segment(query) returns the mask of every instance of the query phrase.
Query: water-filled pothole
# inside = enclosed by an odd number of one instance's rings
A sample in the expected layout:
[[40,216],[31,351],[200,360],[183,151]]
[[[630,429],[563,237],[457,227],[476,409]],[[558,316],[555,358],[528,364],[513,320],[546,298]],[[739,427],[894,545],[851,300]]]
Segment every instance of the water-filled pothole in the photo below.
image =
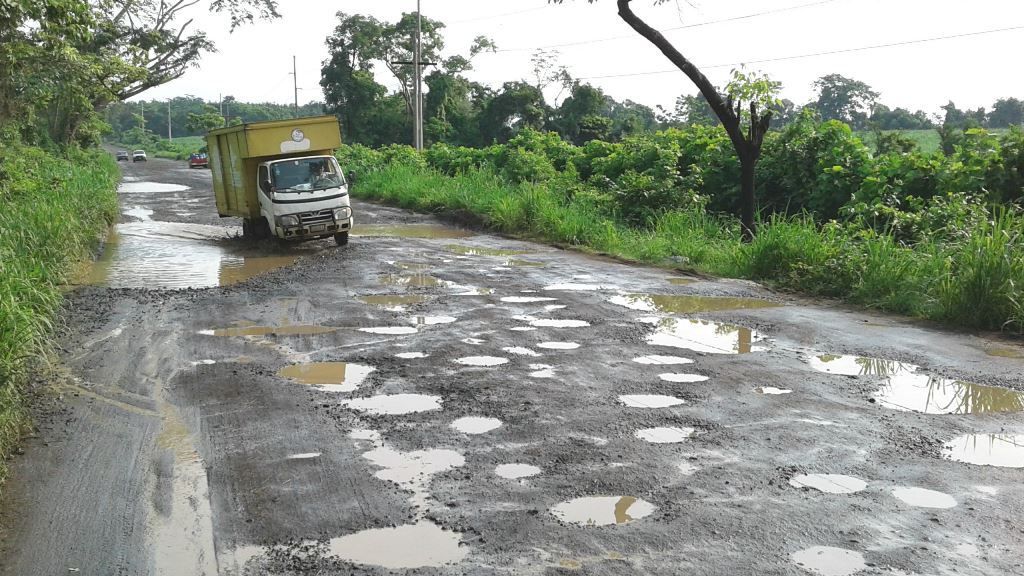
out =
[[558,300],[555,298],[537,297],[512,296],[508,297],[502,297],[499,301],[506,303],[532,303],[556,301]]
[[540,328],[544,327],[555,328],[576,328],[589,327],[590,323],[582,320],[562,319],[535,319],[529,322],[531,326]]
[[1013,468],[1024,468],[1024,434],[977,433],[962,435],[946,443],[943,449],[943,457],[949,460],[971,464]]
[[457,359],[453,362],[466,366],[483,367],[491,367],[505,364],[510,361],[506,358],[487,356],[471,356]]
[[124,194],[141,193],[169,193],[186,191],[190,189],[188,186],[176,184],[141,181],[124,181],[118,187],[118,193]]
[[477,234],[473,231],[438,225],[414,224],[370,225],[357,225],[352,229],[352,235],[356,237],[389,237],[435,239],[453,239],[469,237]]
[[782,389],[775,387],[759,387],[754,390],[758,393],[765,395],[783,395],[792,393],[794,391],[787,389]]
[[985,353],[990,356],[997,357],[1015,359],[1024,359],[1024,351],[1019,349],[1000,347],[994,347],[990,348],[986,348]]
[[405,352],[395,354],[395,357],[402,359],[418,359],[427,358],[429,355],[423,352]]
[[504,464],[500,465],[495,468],[495,474],[506,479],[519,479],[538,475],[543,471],[539,467],[527,464],[519,463],[514,463],[510,464]]
[[849,576],[867,568],[863,555],[857,552],[840,548],[821,546],[816,546],[792,554],[791,558],[794,563],[811,572],[823,576]]
[[534,372],[530,372],[529,376],[533,378],[545,379],[554,378],[555,374],[554,367],[546,364],[530,364],[529,367]]
[[446,245],[446,249],[452,252],[464,255],[502,256],[503,257],[521,255],[534,253],[534,250],[513,249],[499,249],[475,247],[455,244]]
[[380,468],[375,474],[377,478],[395,483],[404,489],[416,491],[428,482],[431,475],[440,473],[465,465],[465,458],[460,454],[452,450],[442,449],[432,449],[401,452],[385,446],[381,446],[363,454],[364,458]]
[[411,320],[413,324],[426,326],[455,323],[458,319],[456,317],[439,315],[437,316],[417,316],[412,318]]
[[560,350],[574,350],[579,348],[581,344],[574,342],[543,342],[538,344],[537,343],[537,347],[545,349]]
[[852,494],[863,490],[867,487],[867,483],[861,479],[846,475],[832,474],[808,474],[795,476],[789,480],[789,485],[799,488],[812,488],[830,494]]
[[685,404],[684,400],[676,397],[663,395],[619,395],[619,401],[628,407],[649,408],[662,408],[675,406]]
[[359,328],[359,331],[372,334],[385,335],[405,335],[414,334],[418,332],[417,328],[413,326],[382,326],[380,327],[371,327]]
[[667,278],[667,280],[670,284],[677,285],[688,285],[697,281],[691,278],[675,277]]
[[957,504],[956,499],[950,495],[945,493],[927,489],[914,487],[903,487],[892,490],[894,497],[911,506],[918,507],[943,509],[954,508]]
[[657,427],[637,430],[634,434],[637,438],[650,443],[662,444],[667,443],[677,443],[682,442],[689,438],[695,433],[695,429],[687,427]]
[[291,379],[304,384],[316,386],[320,390],[328,392],[340,392],[344,393],[355,391],[375,367],[343,362],[320,362],[322,363],[301,364],[286,366],[279,371],[279,376]]
[[693,363],[693,360],[677,356],[663,355],[649,355],[638,357],[633,359],[633,362],[645,365],[676,365],[689,364]]
[[648,516],[656,510],[655,506],[641,499],[630,496],[599,496],[578,498],[561,503],[551,509],[552,514],[564,522],[585,526],[600,526],[625,524]]
[[976,414],[1006,412],[1019,412],[1024,410],[1024,393],[1003,388],[980,385],[925,375],[905,372],[891,376],[873,396],[879,404],[888,408],[904,411],[911,411],[929,414]]
[[550,285],[544,287],[543,290],[548,291],[590,291],[613,290],[617,289],[617,286],[608,285],[588,284],[578,283],[560,283],[556,284]]
[[502,421],[496,418],[482,417],[464,417],[456,420],[451,424],[452,428],[463,433],[472,435],[483,434],[494,430],[502,426]]
[[342,405],[351,409],[376,415],[401,415],[441,409],[441,399],[437,396],[414,394],[395,394],[393,395],[381,395],[344,401]]
[[430,275],[422,274],[405,275],[397,274],[386,274],[381,276],[379,280],[382,285],[389,286],[401,286],[423,288],[437,287],[445,284],[440,280]]
[[733,310],[777,307],[780,305],[769,301],[749,298],[725,297],[713,297],[686,295],[631,294],[615,296],[609,300],[613,303],[634,310],[672,314],[689,314]]
[[426,300],[426,296],[415,294],[407,294],[403,295],[372,295],[359,297],[359,300],[366,304],[381,307],[389,310],[398,311],[404,310],[406,306],[422,303]]
[[707,381],[709,379],[707,376],[695,374],[677,373],[664,373],[659,375],[660,379],[667,382],[678,383],[694,383]]
[[836,355],[824,354],[808,358],[808,364],[817,371],[833,374],[852,376],[891,376],[914,372],[919,368],[912,364],[897,361],[848,355]]
[[263,336],[274,335],[284,336],[305,335],[316,335],[332,333],[339,329],[335,327],[308,325],[285,325],[283,326],[241,326],[237,327],[211,330],[203,330],[199,332],[200,334],[224,337]]
[[537,357],[541,356],[541,354],[529,348],[523,347],[504,347],[502,350],[507,353],[516,355],[533,357]]
[[456,532],[447,531],[429,521],[415,524],[386,528],[366,530],[331,540],[328,547],[331,554],[345,561],[357,564],[377,566],[392,570],[439,567],[460,562],[469,554],[469,548],[461,545],[462,535]]
[[660,318],[641,318],[639,321],[656,325],[656,331],[646,337],[646,342],[652,345],[686,349],[709,354],[742,354],[765,351],[767,347],[755,345],[763,339],[758,332],[749,328],[696,319]]

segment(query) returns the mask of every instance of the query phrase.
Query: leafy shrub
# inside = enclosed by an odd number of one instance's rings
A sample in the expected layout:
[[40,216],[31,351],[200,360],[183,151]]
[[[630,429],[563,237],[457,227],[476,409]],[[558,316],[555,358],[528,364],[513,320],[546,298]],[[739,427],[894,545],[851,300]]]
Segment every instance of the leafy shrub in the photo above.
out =
[[549,159],[545,155],[522,148],[506,145],[502,149],[495,162],[495,167],[499,175],[511,183],[535,182],[542,182],[554,178],[556,170]]
[[394,164],[418,168],[427,168],[427,163],[424,154],[418,151],[410,145],[393,144],[379,148],[382,158],[382,163],[387,164]]
[[335,156],[338,160],[342,170],[346,172],[352,171],[356,173],[357,177],[376,171],[384,167],[385,163],[385,157],[381,152],[359,144],[344,145],[344,144],[335,151]]

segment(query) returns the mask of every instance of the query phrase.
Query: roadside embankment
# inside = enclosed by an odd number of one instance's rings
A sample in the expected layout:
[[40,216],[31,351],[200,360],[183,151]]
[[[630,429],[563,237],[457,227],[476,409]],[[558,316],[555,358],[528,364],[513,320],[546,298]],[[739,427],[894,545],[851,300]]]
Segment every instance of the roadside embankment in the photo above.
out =
[[376,166],[364,165],[353,195],[420,211],[470,213],[484,220],[494,230],[563,245],[571,245],[639,262],[686,268],[721,276],[754,279],[779,288],[806,294],[839,298],[855,304],[941,322],[954,327],[1024,331],[1024,217],[1012,206],[994,208],[969,226],[960,226],[957,233],[930,235],[908,243],[893,234],[852,223],[830,222],[820,225],[807,216],[775,216],[759,223],[759,232],[753,243],[742,244],[738,223],[731,217],[713,214],[699,206],[686,209],[661,211],[647,226],[630,226],[585,189],[556,177],[545,182],[512,184],[488,168],[471,168],[453,176],[407,162],[393,161]]
[[0,303],[0,482],[5,474],[5,460],[26,425],[24,386],[28,372],[34,363],[48,355],[55,317],[62,300],[62,286],[67,284],[76,265],[91,256],[97,247],[103,232],[117,215],[116,186],[120,173],[112,158],[101,151],[72,151],[65,157],[58,157],[40,149],[20,145],[0,144]]

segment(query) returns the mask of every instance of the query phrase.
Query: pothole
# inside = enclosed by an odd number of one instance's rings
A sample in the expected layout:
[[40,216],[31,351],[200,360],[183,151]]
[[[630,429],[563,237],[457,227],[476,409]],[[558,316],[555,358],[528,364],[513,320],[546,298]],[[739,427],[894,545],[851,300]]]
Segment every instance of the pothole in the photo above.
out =
[[429,355],[423,352],[404,352],[395,354],[395,358],[406,359],[418,359],[427,358]]
[[673,278],[667,278],[668,282],[673,285],[686,285],[693,284],[696,280],[689,278],[683,278],[675,277]]
[[574,342],[544,342],[537,344],[537,347],[544,349],[561,350],[574,350],[579,348],[581,344]]
[[808,358],[808,364],[814,369],[825,373],[852,376],[892,376],[914,372],[919,368],[912,364],[897,361],[848,355],[836,355],[824,354]]
[[287,366],[281,369],[278,373],[281,377],[288,378],[303,384],[312,385],[325,392],[338,392],[345,393],[355,391],[369,374],[374,371],[374,367],[343,362],[322,362],[320,363],[302,364]]
[[922,488],[910,487],[895,488],[892,492],[894,497],[911,506],[918,507],[942,509],[947,509],[955,507],[957,503],[956,499],[951,495],[941,492]]
[[554,367],[546,364],[530,364],[529,367],[532,372],[528,375],[533,378],[543,379],[554,378],[555,376]]
[[849,576],[867,568],[863,555],[857,552],[840,548],[821,546],[815,546],[792,554],[791,558],[794,563],[808,571],[821,576]]
[[473,231],[438,225],[410,224],[384,225],[357,225],[352,229],[352,235],[356,237],[389,237],[435,239],[453,239],[470,237],[477,234]]
[[1006,412],[1019,412],[1024,410],[1024,394],[1010,389],[980,385],[925,375],[905,372],[891,376],[873,396],[881,406],[897,410],[918,412],[928,414],[976,414]]
[[617,286],[592,284],[574,283],[560,283],[549,285],[544,287],[543,290],[548,291],[590,291],[613,290],[617,289]]
[[480,255],[485,256],[514,256],[534,253],[534,250],[514,249],[499,249],[475,247],[461,245],[451,244],[446,246],[447,250],[458,254],[474,256]]
[[423,274],[404,275],[396,274],[387,274],[381,276],[379,280],[382,285],[388,286],[392,286],[424,288],[437,287],[445,284],[440,280],[431,276]]
[[176,184],[141,181],[127,181],[121,183],[118,187],[118,193],[124,194],[141,193],[169,193],[186,191],[190,189],[188,186]]
[[335,327],[331,327],[310,325],[286,325],[284,326],[247,326],[210,330],[203,330],[199,332],[201,334],[222,337],[234,337],[280,335],[284,336],[301,335],[316,335],[332,333],[339,329]]
[[585,526],[595,526],[622,525],[648,516],[656,510],[655,506],[641,499],[631,496],[598,496],[578,498],[561,503],[551,509],[552,514],[563,522]]
[[359,300],[366,304],[380,307],[388,310],[399,311],[405,310],[407,306],[421,303],[426,300],[426,296],[415,294],[409,294],[405,295],[373,295],[360,297]]
[[441,399],[437,396],[414,394],[395,394],[393,395],[383,395],[347,400],[341,403],[345,407],[355,410],[376,415],[401,415],[441,409]]
[[647,408],[662,408],[675,406],[685,404],[684,400],[676,397],[663,395],[619,395],[619,401],[628,407]]
[[412,318],[412,323],[415,325],[426,325],[428,326],[433,325],[448,324],[456,322],[458,320],[456,317],[448,316],[417,316]]
[[321,456],[321,452],[311,452],[309,453],[303,453],[293,454],[286,457],[286,460],[305,460],[316,459]]
[[646,342],[652,345],[686,349],[709,354],[742,354],[766,351],[766,347],[755,345],[763,339],[758,332],[749,328],[696,319],[660,318],[641,318],[639,321],[656,325],[656,331],[646,337]]
[[677,356],[665,355],[648,355],[635,358],[631,361],[645,365],[680,365],[693,363],[693,360]]
[[418,332],[417,328],[410,326],[385,326],[383,327],[373,327],[359,328],[359,331],[367,333],[382,335],[405,335],[414,334]]
[[440,567],[461,562],[469,553],[469,547],[461,545],[462,537],[460,533],[447,531],[429,521],[388,528],[366,530],[331,540],[328,546],[331,554],[345,561],[357,564],[378,566],[388,570]]
[[825,493],[834,494],[850,494],[862,491],[867,487],[867,483],[859,478],[845,475],[833,474],[809,474],[795,476],[789,480],[789,484],[794,487],[801,488],[811,488]]
[[794,391],[787,389],[782,389],[775,387],[759,387],[755,388],[755,392],[765,395],[783,395],[792,393]]
[[541,354],[529,348],[523,347],[504,347],[502,350],[507,353],[515,355],[534,357],[538,357],[542,355]]
[[946,443],[943,448],[943,458],[950,460],[969,464],[1013,468],[1024,468],[1024,434],[975,433],[960,436]]
[[506,303],[533,303],[557,301],[557,298],[537,297],[531,297],[511,296],[509,297],[502,297],[499,301]]
[[465,366],[484,367],[492,367],[505,364],[510,361],[506,358],[487,356],[471,356],[456,359],[454,362]]
[[687,427],[656,427],[637,430],[634,434],[636,438],[651,443],[661,444],[666,443],[677,443],[685,441],[695,433],[695,429]]
[[664,373],[659,375],[660,379],[667,382],[678,383],[693,383],[706,381],[710,378],[706,376],[696,374],[676,373]]
[[671,314],[689,314],[744,309],[754,309],[776,307],[780,305],[769,301],[749,298],[725,297],[711,297],[688,295],[673,295],[633,294],[611,297],[610,302],[633,310]]
[[495,468],[495,474],[506,479],[520,479],[539,475],[543,470],[536,466],[520,463],[513,463],[511,464],[504,464],[500,465]]
[[496,418],[482,417],[464,417],[456,420],[451,424],[452,428],[463,433],[472,435],[483,434],[494,430],[502,426],[502,421]]
[[589,322],[581,320],[561,319],[535,319],[529,322],[531,326],[541,328],[545,327],[554,328],[579,328],[591,326]]

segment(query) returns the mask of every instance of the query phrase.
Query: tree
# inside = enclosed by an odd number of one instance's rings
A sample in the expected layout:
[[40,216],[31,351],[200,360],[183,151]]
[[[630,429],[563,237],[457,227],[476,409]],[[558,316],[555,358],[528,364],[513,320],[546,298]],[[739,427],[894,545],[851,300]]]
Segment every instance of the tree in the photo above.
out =
[[562,136],[577,145],[582,145],[593,139],[605,139],[610,131],[612,123],[610,119],[605,118],[601,115],[606,105],[606,97],[600,89],[588,84],[582,84],[577,81],[573,85],[570,96],[566,98],[558,109],[555,124]]
[[867,124],[867,114],[871,111],[880,94],[872,90],[870,86],[862,82],[847,78],[839,74],[831,74],[820,78],[813,83],[813,87],[818,90],[818,98],[812,105],[819,113],[823,120],[838,120],[846,123],[855,130],[864,129]]
[[[755,168],[761,152],[764,136],[769,127],[772,113],[766,109],[765,103],[775,101],[772,93],[779,85],[762,76],[737,72],[729,89],[722,95],[701,71],[658,31],[637,16],[631,9],[631,0],[616,0],[619,16],[632,28],[655,46],[696,85],[724,127],[741,162],[741,222],[744,240],[751,241],[755,233],[754,211],[755,205]],[[653,0],[658,5],[666,0]],[[560,4],[564,0],[550,0]]]
[[717,116],[704,97],[700,95],[681,95],[676,100],[674,109],[670,117],[673,122],[685,125],[716,125],[719,121]]
[[223,127],[225,123],[224,117],[220,115],[218,111],[211,106],[203,114],[189,113],[186,125],[186,127],[190,132],[204,134],[212,130]]
[[548,115],[548,108],[544,100],[543,94],[537,87],[525,82],[506,82],[499,93],[486,102],[480,118],[481,139],[488,143],[493,141],[506,142],[524,128],[543,129]]
[[992,128],[1007,128],[1013,126],[1020,126],[1024,125],[1024,102],[1015,98],[1004,98],[996,101],[993,106],[988,118],[988,125]]

